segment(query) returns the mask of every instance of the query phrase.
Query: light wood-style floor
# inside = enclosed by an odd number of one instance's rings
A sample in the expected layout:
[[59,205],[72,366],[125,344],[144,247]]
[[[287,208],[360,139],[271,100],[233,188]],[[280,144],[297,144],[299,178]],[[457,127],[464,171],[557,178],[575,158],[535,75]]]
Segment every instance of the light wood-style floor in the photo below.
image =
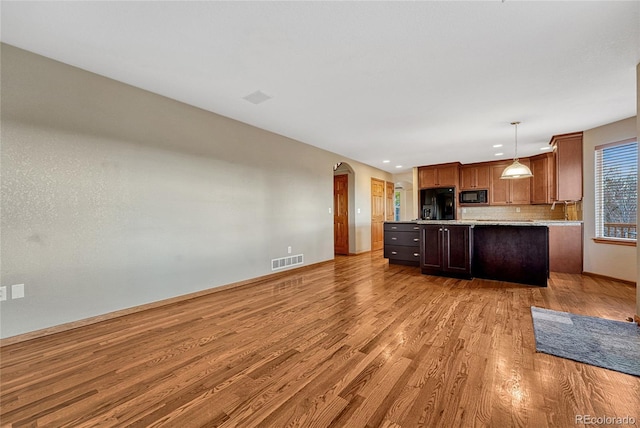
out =
[[224,291],[22,343],[1,348],[1,426],[93,427],[98,426],[189,426],[444,427],[574,427],[576,415],[631,417],[640,422],[640,378],[535,352],[530,306],[622,320],[634,314],[635,286],[579,275],[553,274],[547,289],[481,280],[458,280],[420,275],[419,269],[389,265],[380,252],[368,254],[346,257],[282,277]]

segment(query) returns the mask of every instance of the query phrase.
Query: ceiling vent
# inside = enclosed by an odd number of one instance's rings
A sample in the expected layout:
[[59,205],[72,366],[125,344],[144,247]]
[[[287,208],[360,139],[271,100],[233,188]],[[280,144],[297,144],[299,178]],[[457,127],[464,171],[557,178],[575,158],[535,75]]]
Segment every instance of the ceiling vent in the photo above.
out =
[[272,97],[259,90],[258,90],[242,98],[249,102],[256,105],[260,104],[272,98]]

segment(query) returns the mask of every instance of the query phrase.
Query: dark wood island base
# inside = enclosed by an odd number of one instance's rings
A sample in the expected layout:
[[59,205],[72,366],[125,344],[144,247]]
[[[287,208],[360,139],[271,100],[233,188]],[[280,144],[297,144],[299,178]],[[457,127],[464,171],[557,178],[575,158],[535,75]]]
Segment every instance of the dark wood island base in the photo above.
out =
[[[415,222],[385,223],[385,258],[389,258],[389,263],[416,265],[418,256],[422,274],[472,279],[473,277],[538,286],[546,286],[550,271],[549,226],[562,227],[559,222],[528,221],[444,221],[420,220]],[[420,234],[415,234],[418,227]],[[577,227],[581,229],[581,223]]]
[[540,286],[546,286],[549,275],[549,232],[547,226],[490,226],[474,226],[474,237],[472,271],[474,277]]

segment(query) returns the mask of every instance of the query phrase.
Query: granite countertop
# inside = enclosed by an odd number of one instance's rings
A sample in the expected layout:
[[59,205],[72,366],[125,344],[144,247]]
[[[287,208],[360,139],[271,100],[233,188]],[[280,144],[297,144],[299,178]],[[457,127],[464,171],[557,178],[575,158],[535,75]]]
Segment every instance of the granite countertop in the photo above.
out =
[[451,225],[492,226],[500,225],[503,226],[579,226],[583,224],[583,221],[561,220],[416,220],[415,223],[420,224],[447,224]]

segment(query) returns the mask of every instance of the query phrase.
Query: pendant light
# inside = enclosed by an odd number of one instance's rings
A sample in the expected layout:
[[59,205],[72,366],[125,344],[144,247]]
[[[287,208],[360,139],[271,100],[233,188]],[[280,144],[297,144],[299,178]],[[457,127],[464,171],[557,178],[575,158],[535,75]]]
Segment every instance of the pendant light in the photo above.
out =
[[520,163],[518,159],[517,144],[517,126],[521,123],[516,121],[510,124],[515,126],[515,153],[514,162],[504,170],[500,178],[503,179],[508,179],[529,178],[533,176],[530,170],[527,166]]

